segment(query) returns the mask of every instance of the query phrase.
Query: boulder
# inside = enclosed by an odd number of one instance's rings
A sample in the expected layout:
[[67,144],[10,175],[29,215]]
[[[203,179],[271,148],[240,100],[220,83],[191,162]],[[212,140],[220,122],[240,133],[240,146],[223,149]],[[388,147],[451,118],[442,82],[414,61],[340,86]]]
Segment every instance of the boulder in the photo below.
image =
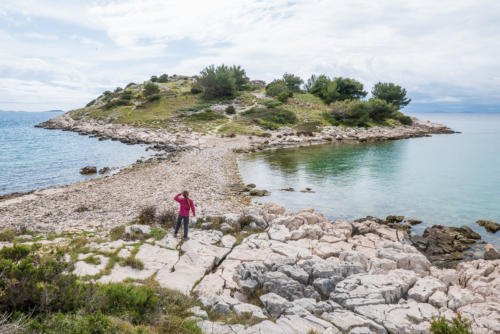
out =
[[95,174],[97,173],[97,167],[95,166],[86,166],[82,168],[81,167],[80,174],[84,175]]
[[414,286],[408,291],[408,297],[413,299],[419,302],[423,302],[424,303],[428,301],[429,297],[437,291],[447,292],[447,287],[444,283],[433,277],[430,276],[418,279]]
[[267,190],[251,189],[249,193],[250,196],[255,196],[260,197],[269,195],[269,192]]
[[488,243],[485,245],[484,252],[484,259],[487,260],[493,260],[500,259],[500,253],[492,244]]
[[461,288],[457,286],[450,286],[448,293],[448,308],[454,310],[466,305],[474,303],[480,303],[484,301],[484,297],[478,294],[476,294],[471,291],[467,289]]
[[292,304],[284,298],[274,293],[268,293],[259,297],[269,315],[272,317],[277,318],[288,308],[292,306]]
[[478,220],[476,223],[481,226],[483,226],[485,230],[491,233],[496,233],[499,229],[500,231],[500,224],[497,223],[492,221],[484,220]]
[[243,304],[237,304],[233,306],[233,311],[239,316],[244,316],[255,319],[260,320],[268,319],[267,318],[267,317],[263,312],[261,308],[255,305],[246,303],[241,303]]
[[139,233],[146,237],[146,238],[150,236],[151,231],[151,227],[147,225],[133,224],[135,225],[126,226],[125,229],[125,234],[130,236],[131,235],[135,233]]

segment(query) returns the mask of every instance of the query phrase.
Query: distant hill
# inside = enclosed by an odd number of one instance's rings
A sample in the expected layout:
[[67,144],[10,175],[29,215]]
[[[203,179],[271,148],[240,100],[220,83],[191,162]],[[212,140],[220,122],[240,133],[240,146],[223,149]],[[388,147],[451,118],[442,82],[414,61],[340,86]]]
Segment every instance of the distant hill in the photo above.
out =
[[[48,110],[46,111],[38,111],[41,112],[47,112],[62,113],[65,111],[63,110]],[[27,112],[27,111],[11,110],[0,110],[0,112]]]

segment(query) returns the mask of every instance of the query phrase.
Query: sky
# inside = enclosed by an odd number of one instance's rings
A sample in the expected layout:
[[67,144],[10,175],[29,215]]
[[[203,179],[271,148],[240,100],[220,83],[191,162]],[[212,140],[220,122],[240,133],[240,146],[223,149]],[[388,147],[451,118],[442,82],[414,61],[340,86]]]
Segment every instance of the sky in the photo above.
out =
[[0,110],[37,111],[55,109],[68,110],[81,107],[104,91],[124,86],[130,82],[142,82],[152,75],[167,74],[196,75],[206,66],[212,64],[242,65],[251,79],[270,81],[286,72],[298,75],[306,79],[313,73],[356,78],[369,90],[377,82],[394,82],[406,88],[414,104],[445,103],[449,105],[472,104],[500,104],[500,0],[410,0],[406,1],[374,0],[247,0],[195,1],[146,0],[98,1],[28,0],[1,0],[0,7]]

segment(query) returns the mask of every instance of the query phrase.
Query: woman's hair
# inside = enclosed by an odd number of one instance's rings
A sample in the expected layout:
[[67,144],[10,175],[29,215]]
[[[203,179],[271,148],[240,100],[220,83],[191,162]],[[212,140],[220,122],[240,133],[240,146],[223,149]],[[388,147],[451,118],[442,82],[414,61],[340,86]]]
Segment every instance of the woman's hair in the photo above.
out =
[[185,199],[189,209],[191,209],[189,198],[189,192],[185,190],[182,192],[182,196],[183,195]]

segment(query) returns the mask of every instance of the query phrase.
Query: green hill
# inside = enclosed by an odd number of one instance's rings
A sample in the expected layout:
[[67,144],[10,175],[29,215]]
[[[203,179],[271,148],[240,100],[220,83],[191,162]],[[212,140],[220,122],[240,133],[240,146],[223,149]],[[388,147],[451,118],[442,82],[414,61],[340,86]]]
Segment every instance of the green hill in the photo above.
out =
[[[153,128],[162,128],[172,131],[192,131],[204,133],[235,134],[249,134],[260,135],[265,132],[287,126],[299,131],[319,131],[322,126],[331,125],[363,126],[409,124],[412,120],[397,111],[399,109],[378,99],[366,101],[362,101],[357,98],[346,100],[324,99],[320,92],[314,94],[299,88],[287,88],[285,81],[278,79],[265,86],[264,81],[249,81],[242,69],[244,81],[237,87],[227,78],[214,77],[220,68],[208,67],[198,77],[161,75],[159,80],[155,76],[141,84],[130,83],[125,87],[105,92],[83,108],[70,111],[70,116],[76,120],[93,119],[106,122]],[[388,114],[384,117],[371,117],[376,108],[382,108]],[[218,85],[225,89],[225,80],[229,80],[229,84],[234,86],[231,91],[217,90]],[[203,79],[211,74],[206,74],[207,69],[212,69],[213,78]],[[222,66],[226,72],[234,69]],[[297,80],[303,81],[299,78],[293,77]]]

